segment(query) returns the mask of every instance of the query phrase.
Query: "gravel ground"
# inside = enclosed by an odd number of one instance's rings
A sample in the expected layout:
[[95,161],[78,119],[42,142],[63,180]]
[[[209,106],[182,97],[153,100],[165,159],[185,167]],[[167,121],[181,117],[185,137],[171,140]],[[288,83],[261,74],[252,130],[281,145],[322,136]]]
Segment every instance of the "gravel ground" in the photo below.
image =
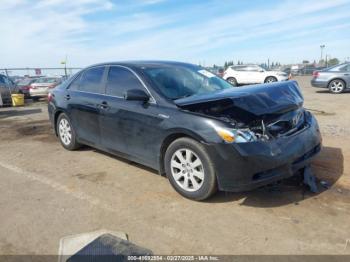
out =
[[20,108],[0,108],[0,222],[0,254],[57,254],[59,239],[64,236],[102,229],[125,232],[134,243],[151,249],[157,254],[350,254],[350,163],[350,142],[349,138],[350,128],[350,93],[331,95],[325,90],[310,87],[309,77],[297,77],[305,97],[305,106],[315,114],[322,130],[324,146],[320,154],[313,162],[312,167],[315,175],[329,184],[329,188],[321,187],[321,193],[312,194],[295,179],[290,179],[280,184],[242,193],[219,193],[207,202],[195,202],[183,198],[172,189],[166,178],[157,175],[155,171],[87,147],[75,152],[65,151],[55,137],[48,122],[48,116],[45,102],[36,103]]

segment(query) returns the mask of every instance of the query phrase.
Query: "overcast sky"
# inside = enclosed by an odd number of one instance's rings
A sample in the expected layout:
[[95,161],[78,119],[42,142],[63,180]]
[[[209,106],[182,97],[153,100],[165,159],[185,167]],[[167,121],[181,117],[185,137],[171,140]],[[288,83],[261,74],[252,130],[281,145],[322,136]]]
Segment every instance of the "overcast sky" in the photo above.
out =
[[304,59],[312,61],[320,59],[320,44],[326,44],[325,53],[343,60],[350,56],[350,0],[293,0],[289,1],[255,0],[246,1],[204,0],[90,0],[1,0],[0,9],[0,67],[49,66],[60,66],[61,61],[68,55],[68,66],[85,66],[99,62],[138,59],[162,59],[184,61],[209,65],[214,63],[221,64],[226,60],[252,62],[277,61],[283,63],[297,63]]

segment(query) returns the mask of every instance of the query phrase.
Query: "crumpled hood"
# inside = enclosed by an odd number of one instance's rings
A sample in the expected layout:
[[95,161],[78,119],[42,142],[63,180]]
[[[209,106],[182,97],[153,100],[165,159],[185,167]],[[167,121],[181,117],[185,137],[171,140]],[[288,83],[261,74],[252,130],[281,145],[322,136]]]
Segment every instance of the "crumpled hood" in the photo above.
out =
[[235,87],[215,92],[195,95],[189,97],[178,99],[174,101],[176,105],[182,108],[186,108],[188,105],[192,107],[197,104],[204,104],[210,102],[231,99],[234,106],[257,116],[269,114],[278,114],[297,109],[303,105],[303,97],[300,91],[300,89],[296,81],[286,81],[284,82],[279,82],[268,84],[264,84],[241,87]]

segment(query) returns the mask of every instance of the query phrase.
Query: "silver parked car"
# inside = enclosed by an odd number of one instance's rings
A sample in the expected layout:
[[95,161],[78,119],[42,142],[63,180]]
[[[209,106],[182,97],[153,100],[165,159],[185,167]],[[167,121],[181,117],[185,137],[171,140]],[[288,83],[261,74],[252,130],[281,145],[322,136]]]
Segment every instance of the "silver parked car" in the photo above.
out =
[[34,83],[30,84],[29,93],[30,97],[34,98],[32,99],[37,99],[41,97],[46,97],[48,94],[49,90],[54,88],[58,85],[62,83],[62,78],[60,77],[41,77],[43,78],[38,78]]
[[346,63],[338,65],[319,71],[315,71],[313,74],[313,78],[311,81],[311,85],[315,87],[328,88],[331,93],[337,94],[342,93],[345,89],[350,88],[350,63]]

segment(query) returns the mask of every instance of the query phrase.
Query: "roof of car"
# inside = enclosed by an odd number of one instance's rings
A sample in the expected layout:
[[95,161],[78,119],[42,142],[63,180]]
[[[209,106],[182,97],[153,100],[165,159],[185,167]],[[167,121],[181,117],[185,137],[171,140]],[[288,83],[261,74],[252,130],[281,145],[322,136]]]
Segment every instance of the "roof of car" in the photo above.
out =
[[171,61],[151,60],[136,60],[134,61],[124,61],[108,62],[96,64],[89,66],[90,67],[106,65],[120,65],[130,67],[135,67],[139,68],[146,67],[165,66],[182,66],[186,67],[191,66],[198,66],[193,64],[183,62]]

